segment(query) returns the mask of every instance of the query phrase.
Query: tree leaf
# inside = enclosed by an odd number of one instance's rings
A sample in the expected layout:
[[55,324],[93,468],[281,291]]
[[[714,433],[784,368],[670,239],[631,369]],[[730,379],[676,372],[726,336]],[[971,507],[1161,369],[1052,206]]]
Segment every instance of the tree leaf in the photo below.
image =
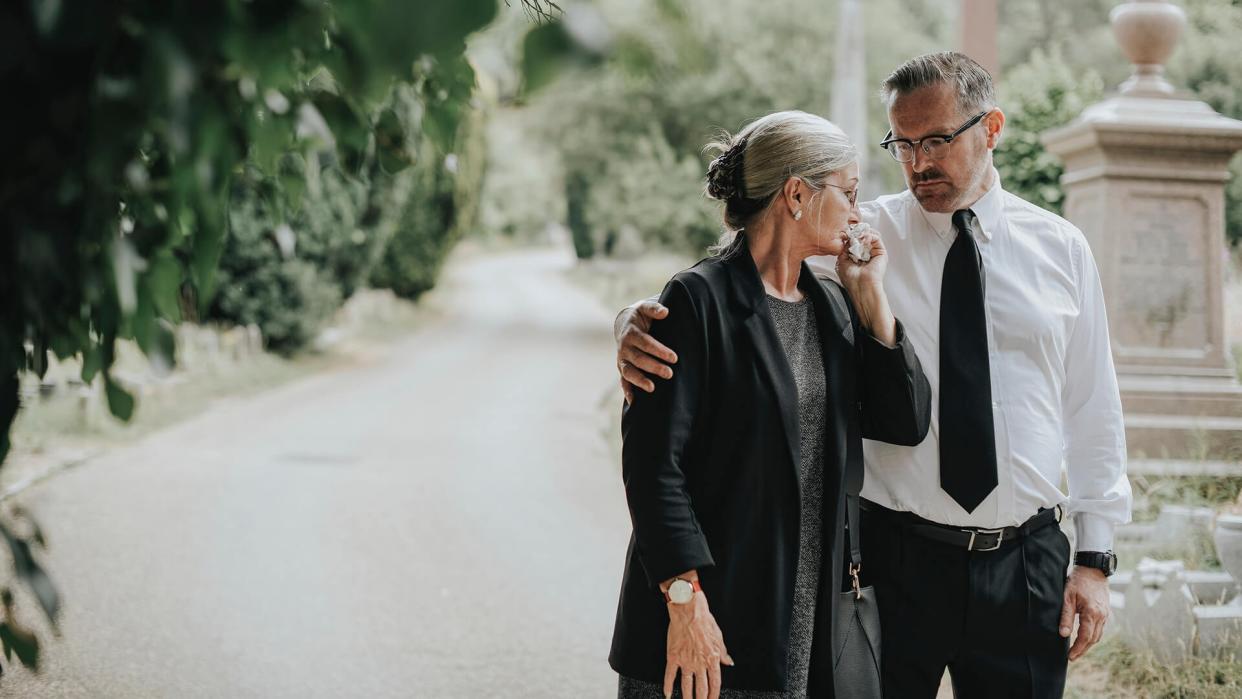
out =
[[[0,524],[0,533],[8,544],[13,561],[14,571],[19,579],[27,584],[35,595],[49,620],[53,625],[57,624],[60,605],[60,596],[46,573],[34,558],[28,542],[12,533],[7,526]],[[13,621],[10,616],[9,621]]]
[[410,165],[412,160],[406,146],[406,134],[405,129],[397,115],[391,107],[382,111],[377,119],[374,134],[376,146],[376,153],[380,164],[384,171],[391,174],[401,171]]
[[315,94],[312,101],[331,131],[337,146],[337,151],[347,171],[354,172],[361,166],[371,135],[371,129],[367,120],[346,100],[336,95],[323,92]]
[[83,362],[82,366],[81,375],[82,381],[87,384],[91,384],[101,368],[102,364],[102,359],[101,354],[97,346],[92,343],[87,343],[82,350],[82,358]]
[[15,654],[22,665],[37,672],[39,661],[39,645],[38,638],[28,630],[17,626],[15,622],[11,620],[7,622],[0,622],[0,644],[2,644],[6,659],[11,659],[11,655]]
[[541,25],[529,31],[524,39],[522,57],[523,92],[528,94],[538,90],[552,81],[569,62],[574,53],[574,43],[561,22],[557,21]]
[[16,368],[6,369],[0,376],[0,463],[2,463],[10,448],[10,430],[19,408],[19,382]]
[[109,373],[105,373],[105,389],[110,412],[119,419],[123,421],[129,421],[133,415],[134,407],[134,397],[112,380]]
[[163,317],[176,322],[181,320],[179,299],[181,282],[183,277],[181,265],[170,253],[164,252],[157,255],[150,260],[146,278],[146,283],[156,311]]

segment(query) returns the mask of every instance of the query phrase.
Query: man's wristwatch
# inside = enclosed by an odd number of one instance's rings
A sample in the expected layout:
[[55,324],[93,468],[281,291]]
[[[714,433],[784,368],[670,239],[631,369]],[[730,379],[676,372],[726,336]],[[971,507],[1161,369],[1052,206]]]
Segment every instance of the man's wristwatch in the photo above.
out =
[[1093,568],[1102,571],[1106,577],[1112,576],[1116,572],[1117,566],[1117,558],[1113,551],[1100,552],[1088,551],[1081,551],[1076,553],[1074,560],[1075,565],[1085,567]]
[[666,602],[681,605],[689,603],[692,600],[695,593],[701,591],[700,583],[698,579],[688,580],[677,577],[669,586],[665,593]]

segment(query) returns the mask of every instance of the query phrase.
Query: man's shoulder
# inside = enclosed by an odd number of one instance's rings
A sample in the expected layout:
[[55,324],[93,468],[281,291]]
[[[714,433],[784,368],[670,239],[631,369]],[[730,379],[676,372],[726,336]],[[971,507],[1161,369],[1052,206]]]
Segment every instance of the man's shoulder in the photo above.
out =
[[1050,234],[1074,243],[1085,243],[1085,237],[1079,228],[1063,217],[1026,200],[1011,192],[1003,191],[1006,220],[1010,223],[1032,227],[1039,232]]

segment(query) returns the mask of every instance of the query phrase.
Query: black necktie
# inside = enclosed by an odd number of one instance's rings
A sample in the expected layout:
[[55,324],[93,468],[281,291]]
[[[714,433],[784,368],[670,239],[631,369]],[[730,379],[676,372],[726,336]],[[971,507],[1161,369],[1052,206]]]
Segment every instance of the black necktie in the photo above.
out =
[[968,512],[972,512],[997,486],[996,458],[984,300],[985,274],[977,245],[970,232],[976,217],[969,209],[953,213],[952,222],[957,235],[945,261],[940,304],[939,450],[941,487]]

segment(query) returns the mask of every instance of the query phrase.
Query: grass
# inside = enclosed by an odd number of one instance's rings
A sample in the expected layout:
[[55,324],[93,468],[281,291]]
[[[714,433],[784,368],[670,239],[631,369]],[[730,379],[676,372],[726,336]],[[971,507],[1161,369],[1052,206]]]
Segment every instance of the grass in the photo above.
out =
[[1242,695],[1242,656],[1236,653],[1230,656],[1210,658],[1194,657],[1182,663],[1164,663],[1149,655],[1132,650],[1111,637],[1092,650],[1089,655],[1093,666],[1105,672],[1110,681],[1091,688],[1092,693],[1082,694],[1065,693],[1067,697],[1077,696],[1104,699],[1235,699]]
[[[27,373],[20,378],[27,393],[37,395],[24,401],[11,431],[13,449],[0,470],[0,486],[6,487],[44,470],[98,451],[131,442],[153,432],[201,414],[217,400],[249,396],[308,375],[351,364],[365,358],[370,349],[407,333],[432,312],[406,301],[385,299],[382,292],[361,292],[350,313],[343,310],[335,326],[342,329],[337,342],[323,349],[310,349],[290,358],[264,352],[239,361],[223,361],[216,365],[174,372],[168,379],[135,389],[136,409],[128,423],[111,416],[100,390],[78,394],[66,391],[46,397],[37,397],[38,378]],[[150,375],[145,356],[131,343],[118,343],[117,369],[129,375]],[[77,373],[71,362],[59,368],[62,379]]]
[[220,397],[247,395],[281,383],[331,364],[332,360],[324,355],[310,355],[296,359],[287,359],[272,355],[263,355],[239,364],[232,369],[198,373],[185,377],[174,387],[137,396],[135,413],[129,422],[123,422],[111,416],[100,393],[93,393],[87,398],[58,395],[24,404],[14,424],[13,439],[16,453],[40,453],[68,442],[123,442],[191,417],[212,401]]
[[1163,505],[1170,504],[1218,508],[1237,503],[1242,490],[1242,476],[1203,476],[1157,477],[1131,476],[1135,497],[1133,514],[1136,520],[1147,520],[1154,519]]

